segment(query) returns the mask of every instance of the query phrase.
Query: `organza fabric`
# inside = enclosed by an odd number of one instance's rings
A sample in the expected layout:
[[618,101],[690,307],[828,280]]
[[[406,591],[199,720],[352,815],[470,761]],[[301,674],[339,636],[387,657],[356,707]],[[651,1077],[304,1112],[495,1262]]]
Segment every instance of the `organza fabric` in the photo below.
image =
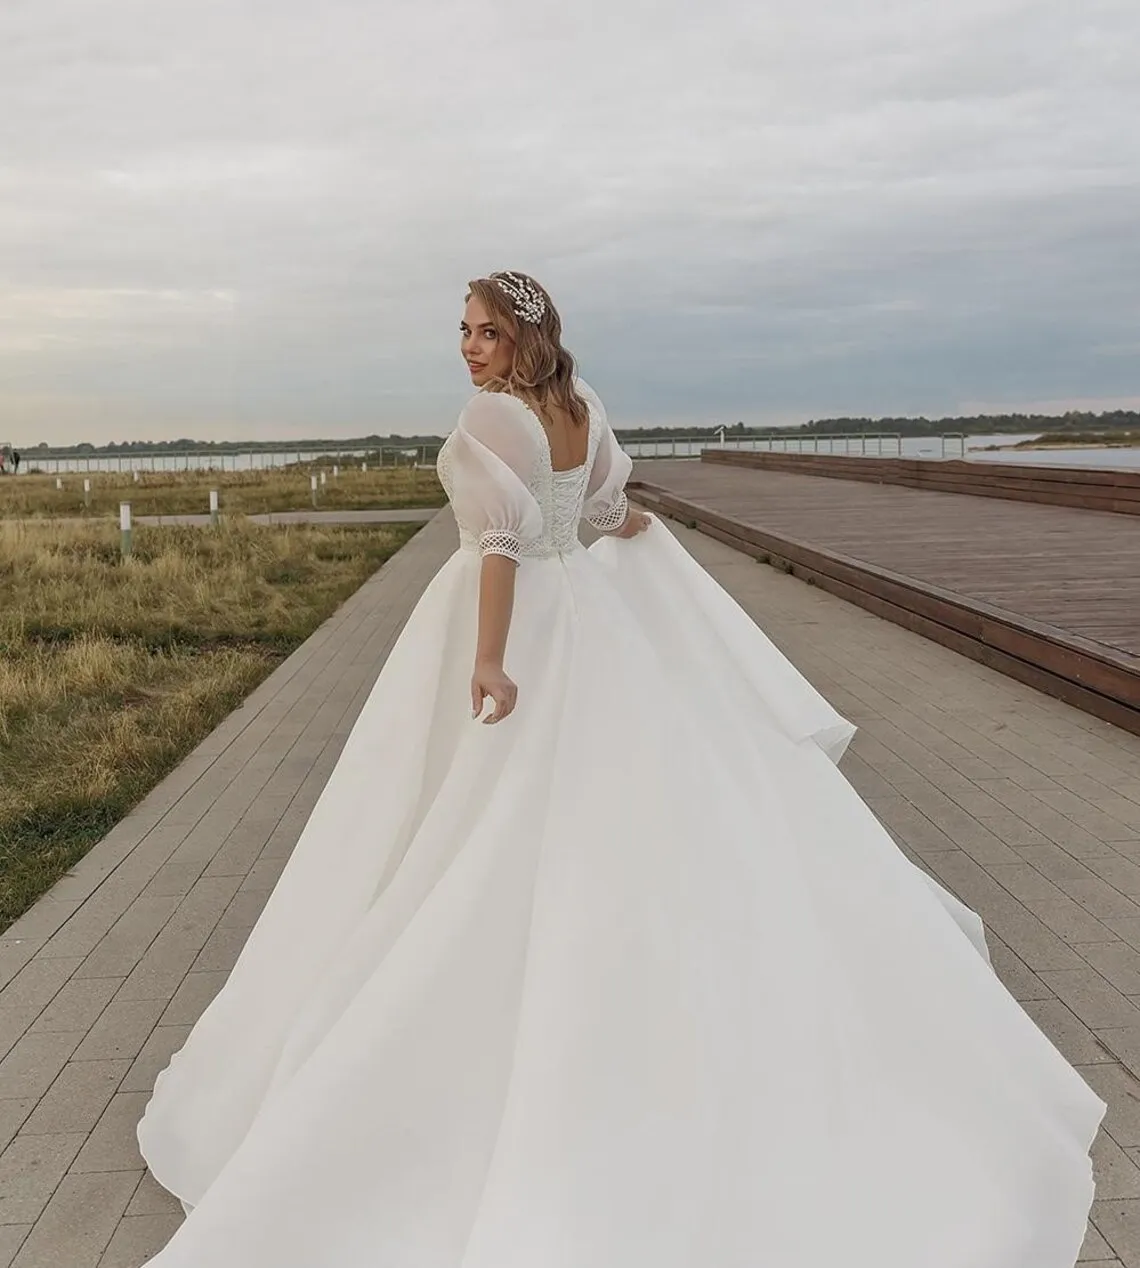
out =
[[[630,468],[591,392],[590,461],[578,472],[554,472],[539,420],[513,398],[479,395],[467,408],[440,461],[463,542],[409,619],[231,976],[159,1079],[138,1134],[156,1178],[194,1210],[153,1264],[161,1268],[1006,1268],[1073,1268],[1093,1193],[1088,1150],[1105,1107],[1001,985],[988,964],[981,921],[902,854],[835,765],[854,732],[659,522],[636,540],[577,544],[580,519],[613,522]],[[494,728],[471,721],[468,691],[482,550],[490,533],[520,560],[506,668],[520,687],[516,713]]]

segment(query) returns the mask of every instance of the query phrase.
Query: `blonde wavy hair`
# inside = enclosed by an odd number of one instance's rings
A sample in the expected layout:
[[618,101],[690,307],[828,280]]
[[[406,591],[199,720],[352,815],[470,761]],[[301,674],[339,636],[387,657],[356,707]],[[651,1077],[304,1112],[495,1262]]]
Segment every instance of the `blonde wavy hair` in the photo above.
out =
[[489,379],[483,390],[509,393],[547,410],[552,407],[564,409],[576,425],[586,425],[589,420],[588,407],[573,385],[577,374],[575,359],[561,343],[562,325],[560,317],[547,291],[528,275],[513,271],[512,277],[524,279],[543,299],[546,311],[537,323],[520,320],[515,314],[512,301],[494,279],[506,275],[502,272],[469,281],[467,298],[475,297],[481,302],[494,324],[509,335],[515,342],[513,362],[508,377]]

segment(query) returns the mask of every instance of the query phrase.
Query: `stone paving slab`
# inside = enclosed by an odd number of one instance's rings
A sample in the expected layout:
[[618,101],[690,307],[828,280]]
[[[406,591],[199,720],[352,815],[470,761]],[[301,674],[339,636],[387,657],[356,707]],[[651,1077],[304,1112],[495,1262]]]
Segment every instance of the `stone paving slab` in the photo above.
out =
[[358,712],[408,615],[427,583],[456,545],[451,515],[430,511],[431,521],[233,712],[183,763],[0,939],[0,1268],[134,1268],[160,1250],[183,1217],[180,1205],[147,1176],[134,1132],[157,1075],[223,982],[312,809]]
[[687,547],[835,706],[861,728],[842,764],[845,773],[905,852],[983,916],[996,970],[1036,1022],[1111,1107],[1093,1152],[1098,1191],[1080,1263],[1140,1268],[1140,1030],[1135,1017],[1140,998],[1140,739],[694,532],[677,530]]
[[[146,1174],[133,1131],[156,1075],[221,985],[321,791],[355,718],[406,616],[455,540],[446,513],[430,524],[200,745],[194,753],[0,941],[0,1268],[136,1268],[163,1246],[182,1218],[181,1207]],[[1111,1105],[1094,1153],[1099,1192],[1080,1262],[1090,1268],[1140,1268],[1140,740],[697,534],[678,529],[682,541],[835,705],[861,727],[843,768],[904,850],[978,910],[987,923],[996,969],[1032,1017]]]

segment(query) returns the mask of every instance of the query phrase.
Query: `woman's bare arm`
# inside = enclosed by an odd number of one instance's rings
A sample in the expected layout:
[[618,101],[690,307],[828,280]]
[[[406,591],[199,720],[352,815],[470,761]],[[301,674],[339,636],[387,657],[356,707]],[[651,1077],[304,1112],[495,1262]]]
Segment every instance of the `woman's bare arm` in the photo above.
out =
[[478,718],[488,695],[494,703],[494,711],[483,721],[497,724],[514,710],[518,689],[504,671],[504,662],[514,603],[517,563],[502,555],[490,553],[482,558],[479,591],[477,644],[472,685],[473,716]]

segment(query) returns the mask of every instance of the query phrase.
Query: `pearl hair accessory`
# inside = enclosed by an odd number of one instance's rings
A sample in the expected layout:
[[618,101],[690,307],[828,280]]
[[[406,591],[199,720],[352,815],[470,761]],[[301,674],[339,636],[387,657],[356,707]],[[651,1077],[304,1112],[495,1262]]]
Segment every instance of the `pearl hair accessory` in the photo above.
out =
[[531,324],[537,324],[546,313],[546,305],[543,296],[527,278],[509,271],[491,275],[492,279],[511,300],[515,316]]

